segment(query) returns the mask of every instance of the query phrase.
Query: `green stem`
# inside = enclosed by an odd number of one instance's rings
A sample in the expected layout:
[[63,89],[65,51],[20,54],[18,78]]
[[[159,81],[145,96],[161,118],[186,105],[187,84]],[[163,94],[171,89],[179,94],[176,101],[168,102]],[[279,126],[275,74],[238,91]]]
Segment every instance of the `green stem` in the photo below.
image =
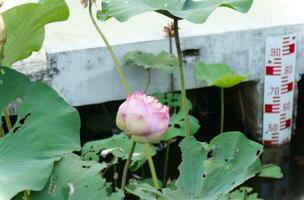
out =
[[153,180],[153,184],[156,189],[160,189],[160,187],[157,176],[155,168],[151,154],[150,149],[150,148],[149,144],[145,144],[144,147],[146,155],[147,159],[148,157],[149,168],[150,166],[151,175]]
[[5,107],[4,109],[4,113],[5,121],[8,129],[8,133],[12,128],[12,124],[10,120],[9,112],[7,107]]
[[0,127],[0,138],[5,136],[3,125]]
[[128,158],[124,166],[123,174],[122,179],[121,185],[121,189],[124,194],[125,191],[126,183],[128,171],[131,161],[132,157],[136,144],[137,143],[133,141],[131,148],[129,152]]
[[146,95],[147,93],[151,83],[151,71],[148,67],[147,72],[147,81],[146,86],[144,92]]
[[167,176],[168,166],[170,151],[170,142],[168,142],[168,145],[166,149],[165,159],[164,168],[163,180],[164,186],[165,188],[167,185]]
[[[111,56],[117,71],[121,80],[123,86],[125,90],[128,95],[130,94],[130,90],[125,78],[125,77],[121,68],[118,60],[111,46],[103,33],[97,24],[97,23],[92,12],[92,0],[89,0],[89,10],[90,18],[95,28],[102,39],[106,45],[107,48]],[[150,168],[151,174],[154,174],[153,169]],[[126,168],[123,170],[128,170],[128,168]],[[121,182],[125,182],[127,181],[125,180]],[[127,174],[128,173],[124,171],[124,173],[125,173]],[[147,158],[148,160],[150,159],[148,158]],[[151,160],[152,162],[154,161],[152,160]],[[126,179],[126,177],[124,178]]]
[[[174,89],[174,75],[172,72],[170,75],[170,91],[173,95]],[[169,51],[171,55],[173,53],[172,42],[172,37],[170,33],[169,36]]]
[[125,90],[128,95],[130,94],[130,90],[125,78],[122,70],[118,60],[112,48],[107,39],[101,30],[99,26],[98,26],[93,14],[92,13],[92,0],[89,0],[89,10],[90,18],[95,28],[102,39],[106,45],[107,48],[111,56],[115,66],[118,73],[123,86]]
[[224,130],[224,88],[221,88],[221,117],[220,128],[220,132],[221,134]]
[[30,200],[30,192],[29,191],[25,191],[23,194],[23,199],[26,200]]
[[[163,180],[164,185],[162,186],[166,187],[167,185],[167,178],[168,166],[170,151],[170,143],[172,142],[168,141],[167,144],[166,152],[165,157],[164,167]],[[172,72],[170,75],[170,91],[173,96],[174,90],[174,75]],[[171,55],[173,51],[172,48],[172,37],[170,33],[169,35],[169,49]],[[171,103],[174,103],[172,102],[173,100],[171,99]]]
[[185,135],[186,137],[190,136],[189,121],[189,116],[187,102],[187,97],[186,93],[184,77],[183,66],[183,61],[181,48],[180,43],[178,23],[178,19],[175,18],[174,21],[174,26],[175,40],[178,58],[178,64],[179,76],[179,80],[182,98],[182,105],[184,117]]

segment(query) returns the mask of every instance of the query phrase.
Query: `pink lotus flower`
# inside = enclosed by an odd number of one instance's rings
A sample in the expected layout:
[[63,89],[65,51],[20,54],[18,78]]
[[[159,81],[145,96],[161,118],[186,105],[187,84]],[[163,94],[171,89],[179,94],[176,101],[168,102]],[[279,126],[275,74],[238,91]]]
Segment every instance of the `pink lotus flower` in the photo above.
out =
[[170,117],[169,112],[169,108],[163,105],[154,97],[143,94],[139,92],[135,92],[135,93],[129,96],[125,102],[121,104],[118,111],[116,119],[116,123],[118,127],[126,133],[130,135],[134,141],[141,143],[156,143],[160,141],[164,133],[167,131]]

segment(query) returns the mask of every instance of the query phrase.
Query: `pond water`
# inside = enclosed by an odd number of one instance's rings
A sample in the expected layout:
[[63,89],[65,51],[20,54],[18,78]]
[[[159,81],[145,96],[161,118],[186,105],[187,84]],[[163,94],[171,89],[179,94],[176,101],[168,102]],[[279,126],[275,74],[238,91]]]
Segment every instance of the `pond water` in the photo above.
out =
[[248,186],[252,186],[259,195],[259,197],[268,200],[300,200],[304,199],[304,158],[303,154],[301,155],[297,149],[292,148],[292,145],[288,144],[280,147],[274,148],[269,148],[265,149],[262,158],[264,164],[273,163],[278,164],[281,168],[284,174],[284,178],[278,180],[255,178],[249,181],[244,185]]
[[264,164],[270,163],[274,163],[278,164],[281,168],[284,174],[284,178],[280,180],[271,180],[255,178],[247,182],[247,185],[254,187],[257,192],[259,193],[260,197],[266,200],[304,200],[304,104],[304,79],[299,83],[299,87],[298,112],[297,121],[294,133],[292,137],[292,141],[286,145],[274,148],[265,148],[262,158]]

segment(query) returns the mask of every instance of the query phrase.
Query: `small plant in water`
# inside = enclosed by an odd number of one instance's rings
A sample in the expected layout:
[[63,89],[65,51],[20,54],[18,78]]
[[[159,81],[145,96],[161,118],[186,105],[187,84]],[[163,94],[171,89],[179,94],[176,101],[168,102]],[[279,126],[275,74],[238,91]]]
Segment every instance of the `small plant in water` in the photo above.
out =
[[235,73],[228,65],[222,64],[212,64],[200,63],[196,65],[196,77],[198,80],[202,80],[206,81],[208,86],[215,86],[220,88],[221,94],[221,115],[220,132],[221,134],[224,130],[224,109],[225,111],[224,104],[224,89],[227,88],[233,87],[237,85],[243,81],[249,76],[247,75],[240,75]]

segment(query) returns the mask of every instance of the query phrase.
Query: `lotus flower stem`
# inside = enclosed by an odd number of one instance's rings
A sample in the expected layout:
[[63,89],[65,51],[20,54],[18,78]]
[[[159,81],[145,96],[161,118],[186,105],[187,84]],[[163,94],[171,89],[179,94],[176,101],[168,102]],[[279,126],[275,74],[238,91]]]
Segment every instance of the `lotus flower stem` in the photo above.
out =
[[106,45],[107,48],[111,56],[115,66],[118,73],[123,86],[125,90],[128,95],[130,94],[130,90],[125,78],[125,77],[122,70],[119,62],[112,48],[104,34],[101,30],[99,26],[98,26],[96,21],[95,20],[94,16],[92,12],[92,0],[89,0],[89,10],[90,18],[95,28],[102,39]]
[[149,144],[145,144],[144,147],[146,155],[146,156],[148,159],[149,166],[151,170],[151,175],[153,180],[153,184],[156,189],[160,189],[160,187],[157,176],[155,168],[151,154],[150,149],[150,148]]
[[[92,12],[92,0],[89,0],[89,12],[90,18],[96,30],[106,45],[107,48],[111,56],[115,66],[118,73],[123,86],[128,96],[131,93],[128,85],[120,65],[118,60],[113,50],[106,37],[101,30],[96,21]],[[127,175],[128,170],[132,156],[136,143],[134,141],[130,152],[129,153],[129,157],[124,167],[124,170],[123,174],[121,188],[124,193],[126,181]],[[149,164],[151,173],[156,175],[155,169],[154,169],[150,167],[154,166],[153,162],[151,155],[148,157],[147,158],[153,165]]]
[[181,50],[179,34],[178,22],[178,18],[174,18],[174,32],[176,47],[178,59],[178,63],[179,77],[180,86],[182,98],[182,106],[184,117],[185,135],[186,137],[190,136],[189,117],[189,115],[187,105],[187,97],[186,93],[184,77],[183,66],[182,50]]
[[132,157],[136,144],[137,143],[133,141],[131,148],[129,152],[128,158],[125,164],[123,172],[122,180],[121,185],[121,189],[124,194],[125,191],[126,183],[128,171]]
[[12,128],[12,124],[10,120],[9,112],[7,107],[5,107],[4,109],[4,113],[5,121],[9,132]]
[[220,129],[220,133],[223,133],[224,129],[224,109],[225,111],[224,104],[224,88],[221,88],[221,116]]

